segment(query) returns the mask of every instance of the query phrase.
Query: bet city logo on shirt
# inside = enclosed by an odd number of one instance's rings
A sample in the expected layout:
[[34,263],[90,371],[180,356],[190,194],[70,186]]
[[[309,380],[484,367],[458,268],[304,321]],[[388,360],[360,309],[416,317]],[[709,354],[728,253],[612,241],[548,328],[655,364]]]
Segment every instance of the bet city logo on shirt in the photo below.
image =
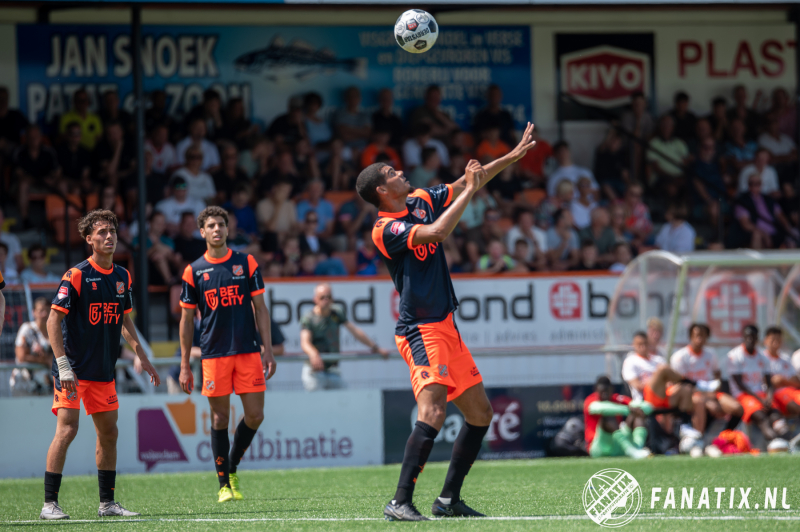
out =
[[[748,487],[663,487],[653,486],[650,491],[650,509],[660,514],[652,516],[653,519],[665,518],[674,511],[678,516],[682,510],[688,520],[697,516],[687,512],[701,510],[737,510],[777,510],[779,505],[781,510],[788,510],[792,508],[787,502],[787,488],[769,487],[764,488],[763,503],[756,502],[759,498],[758,490]],[[623,470],[610,468],[599,471],[588,480],[583,489],[582,498],[584,509],[591,520],[604,528],[619,528],[629,523],[637,517],[641,510],[643,499],[643,491],[637,480],[629,473]]]

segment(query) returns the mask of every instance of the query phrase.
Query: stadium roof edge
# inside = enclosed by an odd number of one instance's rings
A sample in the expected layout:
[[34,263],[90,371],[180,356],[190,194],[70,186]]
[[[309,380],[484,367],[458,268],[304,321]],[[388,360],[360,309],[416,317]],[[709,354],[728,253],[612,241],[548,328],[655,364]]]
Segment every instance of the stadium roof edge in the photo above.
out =
[[[778,6],[782,5],[791,6],[800,4],[800,0],[704,0],[700,3],[696,0],[490,0],[422,0],[420,7],[436,6],[469,7],[515,6],[522,7],[593,7],[597,8],[635,6],[685,7],[689,6],[702,7],[714,6],[723,7],[738,7],[763,5]],[[168,5],[172,6],[185,5],[189,7],[195,5],[207,6],[216,5],[221,8],[219,0],[34,0],[28,1],[22,0],[11,4],[32,6],[41,5],[61,5],[65,7],[76,7],[101,4],[110,5]],[[384,0],[380,1],[370,0],[233,0],[224,4],[229,5],[271,5],[318,6],[331,5],[372,6],[403,5],[408,4],[408,0]]]

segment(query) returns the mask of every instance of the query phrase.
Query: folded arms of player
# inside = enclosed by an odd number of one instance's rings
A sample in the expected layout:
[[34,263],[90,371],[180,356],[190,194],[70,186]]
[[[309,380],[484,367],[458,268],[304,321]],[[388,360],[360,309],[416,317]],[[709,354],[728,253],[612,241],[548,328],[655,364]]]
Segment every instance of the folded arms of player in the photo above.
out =
[[[523,157],[536,143],[533,139],[532,134],[534,129],[534,125],[528,122],[527,126],[520,142],[511,152],[487,164],[483,168],[485,171],[477,183],[477,189],[481,188],[507,167]],[[453,190],[453,201],[457,198],[466,187],[465,175],[452,184]]]
[[52,308],[47,323],[48,334],[59,371],[59,379],[64,390],[69,393],[77,392],[78,388],[78,380],[73,371],[66,356],[61,326],[62,321],[67,315],[63,312]]
[[262,339],[262,364],[265,376],[265,380],[269,380],[274,374],[276,370],[276,362],[272,352],[271,339],[271,325],[269,312],[264,299],[261,295],[257,295],[252,299],[254,308],[256,324]]
[[424,244],[442,242],[450,235],[457,225],[465,209],[478,187],[478,183],[481,179],[481,175],[485,172],[478,161],[470,159],[465,171],[465,175],[462,179],[465,184],[462,189],[465,193],[460,195],[443,213],[436,221],[428,225],[416,225],[412,241],[413,246]]
[[142,369],[150,375],[151,382],[156,386],[160,386],[160,378],[155,368],[150,362],[139,341],[138,334],[129,314],[124,314],[123,321],[122,335],[124,339],[133,350],[137,357]]

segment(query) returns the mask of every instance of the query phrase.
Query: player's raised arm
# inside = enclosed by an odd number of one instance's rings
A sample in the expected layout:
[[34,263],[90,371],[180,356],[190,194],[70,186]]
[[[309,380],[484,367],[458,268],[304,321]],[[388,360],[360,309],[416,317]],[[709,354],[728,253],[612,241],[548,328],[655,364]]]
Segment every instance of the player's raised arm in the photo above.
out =
[[[494,160],[483,167],[484,172],[480,177],[477,188],[480,189],[503,170],[510,165],[522,158],[536,143],[533,139],[534,124],[528,122],[527,126],[521,140],[513,150],[504,156]],[[466,174],[452,184],[454,201],[466,187]]]
[[129,314],[124,314],[123,323],[122,335],[125,340],[134,351],[140,362],[142,369],[150,375],[152,383],[157,387],[160,385],[160,377],[144,351],[138,338],[138,334]]
[[442,242],[450,235],[457,225],[466,207],[469,203],[475,191],[479,188],[478,184],[484,171],[480,164],[475,160],[470,160],[466,168],[465,175],[462,179],[465,183],[463,190],[465,193],[460,195],[436,221],[428,225],[418,225],[414,233],[412,242],[414,246],[422,244]]

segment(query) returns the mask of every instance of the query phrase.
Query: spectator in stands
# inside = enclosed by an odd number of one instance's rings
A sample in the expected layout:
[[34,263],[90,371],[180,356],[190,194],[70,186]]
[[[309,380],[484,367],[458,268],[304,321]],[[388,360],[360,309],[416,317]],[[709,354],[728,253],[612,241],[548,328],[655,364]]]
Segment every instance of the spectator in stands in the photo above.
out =
[[303,108],[305,124],[308,141],[315,150],[325,150],[327,146],[333,138],[333,133],[327,121],[319,113],[323,105],[323,100],[320,94],[316,92],[309,92],[303,98]]
[[231,200],[221,206],[229,212],[235,214],[238,224],[238,228],[247,235],[253,237],[257,235],[258,231],[258,226],[255,213],[250,204],[252,199],[252,188],[247,182],[240,182],[235,186],[231,195]]
[[379,91],[377,98],[378,102],[378,109],[372,114],[372,127],[374,131],[381,130],[389,131],[391,135],[389,143],[393,148],[399,148],[404,137],[404,131],[403,122],[399,116],[394,112],[394,102],[392,90],[389,88],[384,88]]
[[442,165],[449,166],[449,153],[443,142],[431,137],[431,127],[426,123],[422,123],[412,129],[412,137],[405,141],[402,148],[403,160],[403,165],[406,173],[410,173],[414,168],[422,163],[422,150],[426,147],[432,147],[437,150]]
[[232,141],[238,149],[245,149],[251,146],[254,139],[259,132],[259,127],[246,118],[244,103],[242,97],[235,97],[228,100],[219,136],[218,137]]
[[195,236],[197,229],[196,215],[192,212],[186,212],[181,215],[179,233],[174,239],[174,248],[178,256],[176,260],[179,265],[178,271],[183,272],[186,266],[201,257],[206,252],[206,244],[204,239]]
[[260,244],[256,242],[256,235],[247,234],[239,228],[238,220],[234,212],[229,211],[228,214],[228,237],[227,242],[230,249],[257,256],[261,253]]
[[321,178],[321,172],[316,155],[307,139],[301,139],[294,145],[293,154],[293,158],[294,164],[303,180],[317,179]]
[[[483,218],[483,224],[466,233],[466,241],[464,245],[467,263],[466,267],[474,269],[476,267],[481,255],[485,253],[488,246],[488,242],[495,238],[506,239],[506,232],[500,224],[501,218],[501,214],[499,210],[495,208],[487,208],[484,213]],[[545,238],[541,240],[544,242]]]
[[301,257],[300,250],[299,238],[292,236],[284,240],[281,259],[283,263],[282,272],[282,276],[291,277],[296,276],[299,271],[299,265]]
[[675,253],[686,253],[694,251],[696,232],[686,220],[688,216],[688,211],[684,203],[674,203],[667,208],[665,215],[667,223],[662,226],[655,239],[655,246],[663,250]]
[[29,262],[29,267],[24,269],[21,273],[20,277],[22,282],[31,284],[40,283],[59,283],[61,278],[46,269],[46,249],[40,244],[32,244],[27,251]]
[[63,114],[60,118],[59,132],[63,135],[66,131],[68,125],[73,122],[80,124],[82,132],[81,139],[81,143],[87,150],[92,151],[102,135],[103,131],[103,127],[100,118],[89,110],[90,104],[89,93],[84,89],[77,89],[73,95],[73,107],[70,111]]
[[297,226],[297,211],[294,202],[290,200],[292,185],[289,181],[281,180],[274,183],[268,195],[258,202],[256,210],[258,224],[260,232],[270,232],[284,235],[294,231]]
[[601,269],[598,263],[598,249],[594,242],[590,239],[581,240],[579,259],[578,264],[569,269],[576,271],[592,271]]
[[432,147],[427,147],[422,150],[422,164],[414,168],[408,175],[408,180],[414,188],[421,188],[431,186],[431,181],[438,176],[441,166],[441,162],[437,150]]
[[450,163],[447,166],[443,165],[440,171],[440,177],[444,183],[451,184],[458,180],[463,175],[468,160],[464,152],[457,148],[451,148],[448,150]]
[[597,203],[594,199],[591,188],[592,184],[588,177],[584,176],[577,181],[578,198],[569,202],[569,207],[573,216],[575,228],[579,230],[583,229],[589,226],[591,222],[591,212],[597,207]]
[[612,230],[614,235],[615,243],[622,242],[629,243],[633,241],[634,237],[628,229],[626,224],[627,218],[626,209],[623,203],[619,202],[611,206],[611,218],[610,227]]
[[219,150],[221,157],[221,167],[212,177],[216,193],[215,200],[216,204],[223,204],[231,200],[231,196],[235,188],[241,184],[249,184],[250,180],[247,175],[238,165],[238,155],[236,145],[230,141],[221,141]]
[[197,105],[187,114],[185,122],[187,126],[187,129],[191,130],[191,125],[193,121],[200,120],[206,125],[206,131],[203,136],[210,141],[215,141],[219,139],[223,129],[223,123],[221,103],[221,99],[219,93],[213,89],[206,89],[203,93],[203,101]]
[[[173,179],[179,177],[183,179],[187,185],[189,198],[205,202],[213,200],[216,195],[216,190],[213,179],[207,172],[203,170],[203,164],[204,156],[201,147],[197,145],[193,145],[188,147],[185,153],[185,166],[177,170],[173,175]],[[195,125],[203,123],[195,121]]]
[[119,122],[122,128],[124,134],[130,138],[134,133],[135,127],[133,116],[125,110],[120,108],[120,101],[119,96],[116,90],[111,89],[104,92],[102,96],[102,104],[99,113],[99,117],[104,125],[113,122]]
[[787,91],[783,87],[778,87],[772,91],[771,106],[769,113],[777,119],[779,124],[779,131],[784,134],[794,138],[797,133],[796,126],[796,111]]
[[[525,208],[518,208],[514,214],[514,226],[511,227],[505,237],[506,244],[509,248],[514,249],[517,240],[522,239],[528,243],[528,255],[526,258],[526,263],[538,262],[542,256],[546,261],[546,255],[548,251],[548,237],[546,233],[534,225],[534,216],[532,212]],[[487,210],[487,216],[490,211]]]
[[[145,246],[149,264],[149,284],[159,286],[170,285],[178,283],[178,279],[174,273],[181,262],[175,251],[175,242],[165,234],[167,225],[165,216],[160,211],[156,211],[151,214],[148,222]],[[138,236],[132,242],[134,247],[139,245],[140,240]]]
[[690,100],[689,96],[686,92],[680,91],[675,94],[674,101],[674,107],[669,113],[674,122],[674,133],[676,137],[687,143],[693,138],[695,134],[697,117],[689,108]]
[[301,255],[312,254],[316,255],[321,254],[329,257],[333,251],[331,247],[321,236],[319,232],[319,216],[317,212],[310,210],[305,213],[303,220],[304,222],[300,228],[299,241]]
[[257,180],[257,191],[262,195],[271,188],[272,184],[281,181],[287,181],[293,184],[292,195],[296,195],[301,193],[306,182],[299,174],[294,163],[294,157],[291,151],[287,149],[281,149],[275,158],[275,166],[265,175],[259,176]]
[[559,271],[568,270],[577,264],[579,256],[579,242],[577,234],[573,228],[574,222],[571,212],[566,209],[559,209],[554,215],[554,225],[547,232],[547,250],[550,265],[552,270]]
[[361,167],[363,168],[377,162],[377,158],[380,154],[384,154],[388,159],[387,164],[390,164],[395,170],[399,171],[403,169],[399,155],[397,151],[389,145],[392,132],[388,129],[381,129],[373,128],[372,133],[372,142],[366,146],[361,156]]
[[512,149],[501,138],[501,130],[498,123],[487,122],[483,130],[482,140],[476,148],[475,156],[481,163],[486,164],[507,154]]
[[329,201],[323,198],[324,188],[324,182],[320,180],[311,180],[306,187],[306,198],[298,203],[297,208],[297,213],[298,219],[305,220],[308,212],[312,211],[318,214],[318,224],[317,231],[323,237],[328,237],[332,232],[333,224],[335,213],[333,206]]
[[531,134],[536,143],[519,161],[519,165],[523,176],[527,179],[536,187],[544,188],[546,182],[546,169],[553,161],[553,149],[549,142],[548,142],[539,135],[538,129],[535,128]]
[[779,179],[776,170],[770,164],[770,152],[765,148],[757,148],[753,163],[746,166],[739,172],[737,191],[739,193],[746,193],[749,189],[749,178],[754,175],[761,177],[761,194],[769,195],[777,199],[780,195],[780,190]]
[[518,239],[515,243],[513,253],[511,257],[514,262],[514,267],[512,271],[516,273],[527,273],[533,271],[543,271],[546,267],[546,261],[543,254],[541,254],[534,259],[539,259],[532,262],[528,262],[525,260],[529,253],[529,246],[526,240],[522,239]]
[[515,267],[515,262],[506,252],[506,247],[500,239],[494,239],[489,242],[487,252],[479,260],[477,269],[479,273],[490,274],[494,274],[512,271]]
[[187,152],[193,147],[199,150],[201,155],[201,162],[198,169],[212,173],[216,171],[220,165],[220,159],[218,150],[216,145],[206,139],[207,131],[206,122],[201,118],[195,118],[189,122],[188,129],[189,135],[179,142],[176,146],[176,150],[178,158],[178,163],[182,165],[187,164]]
[[720,214],[720,199],[727,199],[727,182],[731,179],[727,176],[723,176],[716,151],[716,143],[712,135],[700,140],[700,148],[691,165],[691,174],[695,177],[692,181],[691,192],[694,218],[703,219],[707,216],[710,222],[715,225]]
[[0,85],[0,171],[2,171],[4,165],[11,156],[14,150],[20,143],[22,134],[28,125],[28,121],[23,114],[17,109],[11,109],[9,106],[9,93],[7,87]]
[[728,135],[729,123],[727,111],[727,100],[723,97],[715,97],[711,103],[712,111],[706,118],[709,122],[711,127],[713,136],[717,142],[723,142],[727,140]]
[[768,150],[771,156],[772,163],[778,173],[781,183],[794,180],[797,169],[797,153],[796,144],[791,136],[781,133],[780,128],[780,124],[775,114],[768,115],[766,131],[759,136],[758,143],[760,147]]
[[[616,242],[615,234],[610,225],[611,221],[610,213],[606,207],[597,207],[591,212],[590,219],[590,225],[582,230],[579,234],[581,241],[589,241],[593,243],[597,249],[598,255],[598,261],[602,267],[607,267],[614,261],[613,252],[613,247]],[[623,213],[621,217],[625,217]]]
[[280,147],[286,147],[291,146],[299,140],[307,136],[303,111],[303,102],[301,98],[294,96],[289,99],[287,113],[277,116],[270,125],[266,133]]
[[171,196],[160,201],[155,206],[155,210],[163,213],[166,219],[169,234],[174,235],[179,232],[183,214],[190,211],[196,218],[206,206],[205,202],[201,200],[189,197],[188,192],[188,186],[186,180],[179,176],[175,176],[170,180],[172,192]]
[[643,189],[641,185],[637,183],[633,183],[627,189],[623,203],[625,211],[625,228],[633,237],[633,241],[634,245],[638,246],[645,242],[652,232],[653,226],[651,221],[649,209],[643,201]]
[[516,171],[519,166],[515,163],[512,164],[503,169],[497,177],[490,181],[486,187],[498,204],[503,212],[507,213],[511,213],[516,203],[517,196],[523,189],[521,181],[516,175]]
[[178,167],[178,160],[176,150],[168,140],[169,132],[168,126],[164,123],[158,123],[153,129],[145,143],[145,151],[152,154],[152,166],[153,170],[161,174],[168,174]]
[[[346,147],[341,139],[334,138],[330,145],[330,156],[324,172],[326,182],[330,184],[332,190],[352,190],[356,172],[352,161],[350,160],[352,153],[350,149]],[[383,154],[379,154],[376,158],[376,162],[388,162],[381,159],[387,156]]]
[[[18,284],[20,281],[19,276],[17,270],[11,270],[3,273],[4,277],[4,281],[7,285],[14,284]],[[6,263],[7,264],[9,260],[9,246],[0,240],[0,264]]]
[[80,185],[83,193],[88,193],[92,192],[94,187],[91,177],[91,169],[92,157],[88,150],[81,145],[81,127],[77,122],[73,122],[67,125],[64,142],[61,143],[56,150],[56,155],[58,164],[61,169],[61,175],[65,178],[70,180],[74,183]]
[[355,249],[356,238],[368,231],[370,235],[372,228],[377,218],[378,211],[376,207],[365,201],[360,195],[355,194],[353,199],[343,204],[337,213],[335,233],[345,235],[347,242],[347,249]]
[[677,198],[681,193],[685,185],[684,166],[688,160],[689,152],[687,145],[683,140],[674,136],[674,121],[670,115],[664,115],[659,120],[657,136],[650,141],[650,148],[647,153],[648,171],[648,185],[658,191],[662,192],[669,198]]
[[488,192],[488,187],[482,187],[476,191],[463,213],[459,222],[459,228],[466,234],[468,238],[473,234],[479,234],[484,220],[484,215],[487,209],[497,209],[497,203],[493,197]]
[[748,106],[747,95],[747,90],[745,86],[740,84],[734,87],[733,92],[734,105],[729,109],[727,114],[729,123],[737,119],[741,120],[745,127],[745,138],[749,141],[756,139],[760,122],[760,118],[757,112]]
[[104,124],[104,136],[96,145],[92,156],[96,165],[96,181],[101,185],[105,184],[118,187],[134,176],[136,164],[136,152],[134,146],[125,140],[123,128],[120,122],[112,121]]
[[627,141],[627,148],[629,152],[628,160],[630,161],[632,176],[634,178],[639,178],[643,177],[642,171],[644,162],[644,158],[642,148],[642,143],[646,143],[653,135],[655,128],[655,121],[647,109],[648,105],[645,96],[642,92],[637,91],[631,94],[631,100],[630,109],[624,112],[621,117],[620,121],[621,127],[634,137]]
[[707,118],[698,118],[695,123],[695,131],[693,136],[687,143],[691,156],[696,157],[702,148],[703,142],[706,139],[711,139],[715,145],[715,152],[717,159],[722,155],[720,149],[721,145],[714,137],[710,123]]
[[614,128],[609,128],[603,141],[595,151],[594,166],[594,174],[604,197],[610,201],[622,198],[625,188],[630,182],[630,164],[629,160],[630,150],[626,149],[622,138]]
[[790,226],[777,201],[770,196],[761,193],[762,181],[760,175],[754,174],[749,177],[748,182],[749,191],[741,193],[736,199],[734,215],[737,222],[730,236],[732,243],[731,247],[749,247],[753,249],[767,249],[779,247],[783,242],[786,235],[791,235],[795,242],[799,241],[796,229]]
[[581,176],[585,176],[589,178],[592,184],[592,189],[597,190],[598,186],[593,174],[589,169],[578,166],[573,163],[571,157],[570,147],[565,141],[557,142],[553,148],[555,157],[558,163],[558,168],[549,176],[547,184],[547,192],[549,196],[555,195],[558,183],[566,179],[575,184]]
[[616,273],[620,273],[623,272],[632,259],[633,255],[630,246],[624,242],[619,242],[614,245],[613,252],[615,262],[610,266],[609,271]]
[[240,152],[238,158],[238,167],[242,169],[250,179],[257,180],[261,177],[267,175],[272,168],[273,161],[273,157],[275,153],[275,143],[266,137],[256,137],[252,148]]
[[442,96],[440,87],[437,85],[429,85],[426,90],[423,105],[416,108],[411,112],[409,119],[410,128],[416,132],[418,125],[425,124],[429,126],[432,137],[444,142],[454,130],[460,129],[459,127],[441,107]]
[[795,186],[792,182],[784,182],[782,186],[782,194],[779,203],[791,226],[796,227],[800,226],[800,206],[798,203],[798,199]]
[[332,119],[332,123],[337,136],[352,150],[359,152],[365,148],[368,142],[371,129],[371,120],[368,114],[360,108],[361,100],[361,93],[357,86],[350,86],[345,91],[343,97],[344,107],[338,108],[334,113]]
[[753,162],[758,145],[753,141],[746,139],[746,130],[744,122],[740,118],[735,118],[730,121],[728,130],[729,136],[729,141],[725,144],[724,155],[725,171],[734,175],[738,175],[745,166]]
[[555,195],[547,198],[541,202],[536,212],[537,218],[537,225],[544,230],[549,229],[553,224],[553,217],[556,211],[563,209],[571,210],[572,204],[575,198],[575,186],[570,180],[564,179],[556,185]]
[[342,325],[360,342],[369,347],[370,351],[388,358],[389,352],[381,348],[360,329],[348,320],[343,310],[338,304],[334,304],[330,284],[323,283],[316,286],[314,293],[314,308],[300,319],[301,330],[300,341],[301,349],[309,358],[302,371],[302,382],[307,391],[344,388],[337,362],[324,362],[320,355],[327,353],[341,353],[339,329]]
[[5,224],[4,211],[0,205],[0,243],[5,244],[6,248],[6,254],[3,260],[0,260],[0,269],[7,283],[9,278],[16,277],[23,268],[22,249],[19,238],[15,234],[4,231],[4,222]]
[[357,249],[356,260],[356,275],[377,275],[382,263],[381,258],[372,238],[372,230],[366,230],[361,233],[360,244]]
[[50,303],[48,299],[41,297],[34,300],[32,321],[23,323],[18,330],[15,342],[15,358],[17,364],[38,364],[42,366],[41,370],[13,369],[10,382],[12,396],[23,396],[46,395],[51,394],[50,367],[53,362],[53,352],[50,342],[46,324],[50,311]]
[[487,105],[475,114],[473,121],[473,133],[476,138],[485,137],[485,131],[495,126],[499,131],[499,138],[506,146],[516,146],[517,142],[515,134],[515,123],[510,112],[502,107],[503,92],[499,85],[495,84],[491,84],[487,89],[486,96]]
[[23,228],[30,228],[29,213],[30,194],[38,192],[47,193],[58,184],[57,179],[60,174],[56,152],[43,143],[43,135],[38,125],[30,125],[27,129],[24,143],[15,150],[12,160],[13,168],[13,177],[18,186],[19,211]]
[[166,126],[169,131],[173,124],[173,120],[169,115],[167,111],[167,94],[162,90],[155,90],[150,93],[150,107],[145,110],[145,130],[149,135],[155,129],[157,125],[162,124]]

